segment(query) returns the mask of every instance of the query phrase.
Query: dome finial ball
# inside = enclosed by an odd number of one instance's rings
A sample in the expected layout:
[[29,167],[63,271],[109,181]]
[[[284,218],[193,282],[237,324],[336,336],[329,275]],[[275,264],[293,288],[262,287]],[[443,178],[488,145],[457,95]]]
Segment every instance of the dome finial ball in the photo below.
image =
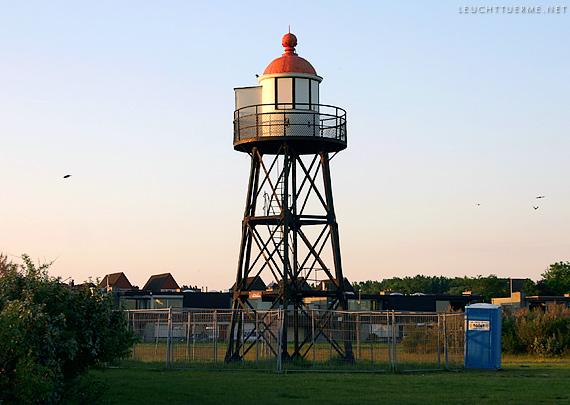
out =
[[291,33],[288,33],[283,36],[282,43],[282,44],[285,48],[285,52],[295,52],[295,47],[297,44],[297,39],[295,35]]

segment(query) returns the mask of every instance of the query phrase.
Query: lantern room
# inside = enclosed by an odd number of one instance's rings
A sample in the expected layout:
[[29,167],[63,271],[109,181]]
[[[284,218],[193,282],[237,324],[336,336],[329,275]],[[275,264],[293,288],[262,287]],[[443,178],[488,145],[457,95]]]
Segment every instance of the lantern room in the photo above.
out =
[[272,61],[258,79],[260,86],[239,88],[235,88],[234,139],[234,149],[245,152],[250,152],[254,146],[265,153],[276,153],[283,141],[292,142],[300,153],[314,153],[320,150],[329,151],[339,151],[346,148],[346,112],[338,107],[320,104],[319,95],[319,86],[323,78],[317,75],[315,68],[305,59],[296,54],[297,39],[294,34],[288,33],[281,39],[285,51],[282,56]]

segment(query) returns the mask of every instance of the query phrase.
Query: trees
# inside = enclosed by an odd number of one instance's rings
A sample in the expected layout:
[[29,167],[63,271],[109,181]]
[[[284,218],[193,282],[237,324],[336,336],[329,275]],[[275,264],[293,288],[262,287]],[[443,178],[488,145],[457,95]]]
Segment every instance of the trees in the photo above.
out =
[[508,297],[510,293],[508,286],[508,279],[502,278],[498,278],[496,275],[492,274],[487,277],[478,276],[475,280],[474,291],[477,291],[478,294],[484,296],[486,302],[491,302],[492,298]]
[[570,293],[570,262],[557,262],[550,265],[548,269],[542,274],[543,279],[538,283],[542,291],[540,292],[547,295],[563,295],[566,293]]
[[522,290],[527,296],[535,296],[539,295],[539,290],[536,283],[532,280],[527,278],[524,282]]
[[405,294],[412,294],[418,292],[428,294],[447,293],[449,286],[449,280],[445,277],[417,275],[413,277],[406,277],[402,279],[397,277],[382,280],[381,282],[369,280],[364,282],[357,282],[353,283],[353,287],[357,290],[362,290],[362,293],[369,294],[378,294],[380,291],[389,290],[401,292]]
[[[405,294],[412,294],[416,292],[431,294],[445,293],[450,294],[460,294],[465,291],[474,291],[484,297],[485,301],[490,302],[492,298],[508,297],[510,293],[509,286],[509,278],[500,278],[492,274],[486,277],[481,276],[473,277],[461,277],[447,278],[442,276],[434,277],[419,275],[401,278],[397,277],[376,281],[356,282],[352,284],[356,290],[361,289],[364,294],[376,294],[380,291],[387,290],[399,291]],[[536,283],[530,279],[524,280],[522,290],[527,296],[546,295],[562,295],[570,293],[570,263],[561,261],[550,265],[542,274],[542,278]]]
[[352,284],[357,293],[360,289],[362,293],[367,294],[379,294],[380,291],[382,291],[382,286],[381,288],[380,282],[376,281],[369,280],[362,282],[355,282]]
[[[48,275],[47,270],[50,264],[43,264],[37,268],[28,256],[22,255],[23,264],[19,266],[10,264],[0,278],[0,376],[0,402],[13,403],[58,403],[67,401],[84,402],[94,396],[79,384],[79,379],[91,367],[127,356],[134,339],[133,334],[127,330],[125,318],[122,313],[112,310],[112,300],[91,285],[71,287]],[[78,398],[82,393],[86,398]]]
[[480,295],[484,297],[486,301],[490,302],[492,298],[501,297],[506,297],[509,295],[508,286],[508,279],[500,278],[492,274],[487,277],[478,276],[473,278],[468,276],[463,277],[447,278],[443,276],[431,276],[417,275],[413,277],[406,277],[402,278],[396,277],[382,280],[381,282],[369,280],[365,282],[357,282],[352,284],[356,290],[361,289],[364,294],[378,294],[380,291],[387,290],[397,291],[406,294],[420,293],[429,294],[461,294],[465,291],[475,291]]

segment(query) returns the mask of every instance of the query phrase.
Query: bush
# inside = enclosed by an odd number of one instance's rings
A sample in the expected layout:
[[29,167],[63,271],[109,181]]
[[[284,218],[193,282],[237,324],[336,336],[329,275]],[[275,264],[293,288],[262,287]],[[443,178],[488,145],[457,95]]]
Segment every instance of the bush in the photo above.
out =
[[531,311],[526,310],[522,310],[512,314],[503,313],[502,338],[502,349],[504,353],[519,354],[525,353],[534,354],[542,358],[557,356],[561,354],[565,351],[570,351],[570,310],[562,305],[551,305],[545,311],[541,309],[535,309]]
[[[0,403],[51,403],[72,402],[84,395],[86,390],[95,389],[95,385],[86,382],[85,374],[89,368],[128,356],[134,337],[127,329],[123,312],[112,310],[112,300],[91,285],[68,286],[47,274],[49,263],[36,268],[28,256],[24,255],[22,266],[12,265],[0,275],[0,374]],[[86,398],[96,398],[92,391]]]
[[438,320],[435,319],[430,322],[414,323],[407,324],[405,327],[405,336],[402,342],[403,350],[409,353],[436,353],[445,351],[446,345],[448,352],[457,352],[464,348],[463,330],[462,325],[464,321],[463,316],[455,316],[452,314],[443,314],[439,313]]
[[438,332],[437,324],[435,325],[431,323],[424,324],[412,324],[406,325],[406,335],[403,340],[402,343],[404,350],[408,353],[431,353],[436,352],[443,347],[443,337]]
[[554,336],[550,336],[550,337],[538,339],[540,338],[535,337],[532,347],[532,352],[540,358],[546,358],[556,356],[561,353],[561,348],[560,344]]
[[525,347],[521,340],[517,335],[515,330],[516,318],[512,316],[508,316],[504,311],[503,313],[502,326],[502,352],[506,353],[517,354],[526,353]]

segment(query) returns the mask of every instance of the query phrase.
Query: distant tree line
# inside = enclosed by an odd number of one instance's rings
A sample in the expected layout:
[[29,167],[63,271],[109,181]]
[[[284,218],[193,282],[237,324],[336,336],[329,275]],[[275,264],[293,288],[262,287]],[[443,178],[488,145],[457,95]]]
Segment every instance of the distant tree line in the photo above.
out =
[[[493,274],[486,277],[479,275],[475,277],[458,277],[450,278],[443,276],[429,276],[419,275],[401,278],[397,277],[375,281],[371,280],[353,283],[353,287],[364,294],[377,294],[383,291],[395,291],[405,294],[421,293],[426,294],[461,294],[465,291],[472,291],[484,297],[484,301],[490,302],[492,298],[510,297],[509,278],[500,278]],[[541,279],[536,282],[530,279],[525,279],[522,290],[527,296],[540,295],[563,295],[570,292],[570,262],[557,262],[549,266],[542,275]]]

